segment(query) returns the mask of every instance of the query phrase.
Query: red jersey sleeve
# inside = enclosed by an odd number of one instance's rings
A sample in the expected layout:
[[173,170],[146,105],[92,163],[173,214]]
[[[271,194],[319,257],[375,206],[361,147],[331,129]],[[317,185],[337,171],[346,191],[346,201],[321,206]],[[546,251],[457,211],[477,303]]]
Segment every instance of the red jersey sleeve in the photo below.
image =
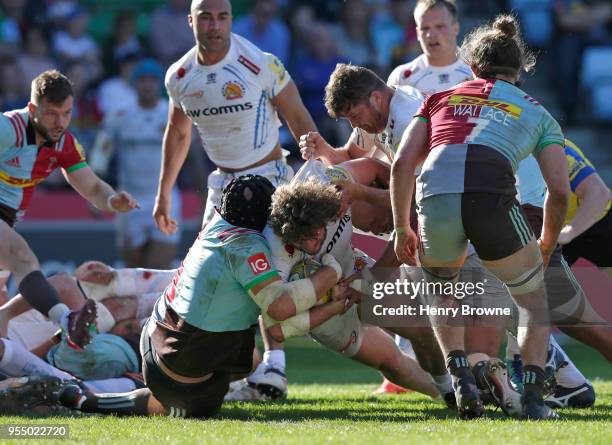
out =
[[431,121],[430,110],[430,104],[432,96],[428,96],[423,102],[422,104],[415,115],[415,117],[420,118],[429,122]]
[[60,162],[61,167],[68,173],[75,171],[86,166],[87,165],[84,148],[71,133],[66,132],[61,152],[62,154]]

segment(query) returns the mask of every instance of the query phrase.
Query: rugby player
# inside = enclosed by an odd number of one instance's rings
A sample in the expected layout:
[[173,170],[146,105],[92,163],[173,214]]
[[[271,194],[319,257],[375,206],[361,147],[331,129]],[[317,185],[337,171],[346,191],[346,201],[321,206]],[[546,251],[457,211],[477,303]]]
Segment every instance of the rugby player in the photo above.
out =
[[[330,177],[342,177],[349,182],[363,173],[356,164],[375,161],[362,159],[345,163],[326,170],[320,162],[311,160],[306,163],[290,184],[280,187],[273,197],[271,223],[263,232],[271,248],[272,262],[284,279],[288,279],[290,270],[295,263],[305,258],[312,258],[318,261],[327,254],[334,256],[341,266],[343,276],[347,277],[373,263],[366,255],[352,248],[352,208],[342,201],[341,193],[331,186]],[[446,404],[453,405],[449,376],[446,372],[430,328],[396,328],[400,332],[414,339],[420,364],[400,352],[389,335],[382,328],[362,324],[356,307],[343,314],[335,317],[310,332],[311,337],[326,347],[343,355],[377,369],[391,380],[431,396],[442,395]],[[369,205],[370,211],[379,214],[382,208]],[[430,376],[422,370],[421,366],[433,376],[434,387]]]
[[94,174],[86,162],[83,149],[75,138],[68,130],[72,115],[73,97],[71,82],[59,71],[45,71],[32,81],[30,101],[25,109],[6,112],[0,116],[0,239],[0,268],[4,269],[3,282],[11,271],[14,275],[21,294],[34,308],[67,330],[71,341],[76,348],[81,347],[89,341],[88,327],[95,322],[95,312],[91,302],[86,304],[82,311],[71,313],[66,305],[60,302],[56,292],[42,274],[38,260],[25,241],[12,227],[23,216],[36,186],[57,168],[61,168],[67,180],[74,189],[97,208],[104,211],[129,212],[139,205],[127,192],[117,192]]
[[[430,96],[408,128],[392,167],[391,193],[396,231],[395,252],[400,261],[415,261],[417,237],[410,226],[410,206],[412,199],[414,171],[419,162],[426,160],[417,182],[417,201],[419,205],[420,259],[427,280],[454,283],[465,258],[468,239],[473,243],[480,258],[508,287],[521,312],[522,324],[518,330],[524,363],[523,415],[527,418],[541,419],[557,417],[543,402],[544,366],[549,333],[546,300],[543,296],[543,267],[547,264],[554,249],[566,209],[569,184],[566,178],[560,178],[552,172],[564,167],[563,138],[559,126],[542,106],[514,86],[522,69],[531,69],[536,61],[527,52],[519,35],[518,24],[513,17],[501,15],[491,24],[478,28],[463,42],[462,55],[478,78],[447,91]],[[464,349],[463,329],[437,322],[434,328],[454,379],[460,417],[470,418],[482,415],[482,406]],[[515,199],[514,172],[519,161],[533,151],[536,155],[549,191],[545,205],[542,237],[537,243]],[[502,211],[500,205],[485,202],[494,196],[503,201],[508,211]],[[476,106],[463,107],[462,97],[479,102]],[[514,104],[510,109],[494,108],[500,102]],[[440,112],[449,108],[450,112],[442,118]],[[534,126],[533,130],[524,131],[522,126]],[[478,212],[485,212],[486,218],[477,217]],[[494,242],[491,227],[496,227]],[[458,217],[447,212],[460,212]],[[500,221],[493,222],[496,214]]]
[[[188,21],[193,30],[196,46],[168,69],[165,82],[170,102],[168,120],[162,148],[162,166],[154,211],[155,222],[162,232],[170,234],[177,230],[177,222],[172,216],[172,189],[189,149],[193,123],[200,134],[203,146],[209,158],[218,168],[208,176],[208,193],[203,219],[203,226],[210,221],[219,205],[222,190],[236,175],[257,174],[268,178],[274,186],[287,182],[293,175],[293,171],[286,161],[287,152],[280,147],[278,111],[296,140],[303,134],[316,130],[315,123],[303,104],[294,81],[276,56],[262,51],[246,39],[232,33],[232,7],[229,0],[192,0]],[[266,369],[254,376],[259,383],[279,389],[281,394],[286,393],[286,379],[272,372],[286,362],[282,346],[265,337],[265,329],[262,330],[267,351],[265,357]]]
[[[153,59],[143,59],[135,65],[132,75],[132,79],[138,101],[136,105],[110,112],[105,117],[90,156],[90,163],[94,171],[103,177],[107,172],[109,163],[113,155],[117,155],[118,180],[120,187],[133,195],[140,202],[140,209],[118,216],[115,220],[117,231],[117,244],[127,267],[140,267],[160,269],[169,269],[174,261],[180,233],[166,234],[160,232],[151,216],[155,202],[155,197],[161,162],[161,146],[168,113],[168,101],[161,98],[163,78],[163,68]],[[171,191],[173,204],[172,217],[178,222],[181,210],[179,189],[175,186]]]

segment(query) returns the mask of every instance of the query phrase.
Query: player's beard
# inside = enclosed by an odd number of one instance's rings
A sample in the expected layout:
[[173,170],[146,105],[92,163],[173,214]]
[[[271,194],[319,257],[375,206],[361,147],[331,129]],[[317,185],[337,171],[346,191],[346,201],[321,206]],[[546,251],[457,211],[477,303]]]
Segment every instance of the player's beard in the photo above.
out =
[[44,139],[46,143],[51,144],[56,143],[64,135],[65,131],[64,129],[57,138],[53,138],[50,134],[48,129],[38,122],[38,118],[34,117],[32,119],[32,124],[35,131],[37,133]]

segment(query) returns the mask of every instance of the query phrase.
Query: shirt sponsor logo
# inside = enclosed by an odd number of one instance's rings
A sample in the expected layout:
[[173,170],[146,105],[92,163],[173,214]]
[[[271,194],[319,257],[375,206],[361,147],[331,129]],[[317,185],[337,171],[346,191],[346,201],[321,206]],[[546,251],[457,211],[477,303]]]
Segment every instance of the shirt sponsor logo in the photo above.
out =
[[330,253],[340,238],[348,222],[350,225],[351,217],[348,213],[341,218],[339,222],[338,227],[331,240],[328,244],[326,248],[326,253]]
[[257,275],[267,271],[271,270],[270,263],[263,252],[248,257],[247,261],[253,273]]
[[245,57],[241,55],[240,57],[239,55],[238,62],[240,63],[252,72],[257,75],[258,75],[261,70],[258,66]]
[[228,81],[223,85],[222,92],[223,96],[228,100],[232,100],[239,99],[243,97],[245,93],[245,88],[240,82],[236,81]]
[[245,102],[247,103],[229,105],[217,107],[211,107],[202,109],[192,110],[186,110],[185,112],[189,117],[196,118],[202,116],[212,116],[228,114],[239,112],[247,110],[251,110],[253,106],[251,102]]
[[522,112],[521,108],[513,104],[507,102],[485,99],[472,96],[456,95],[452,95],[448,102],[449,106],[458,107],[466,106],[483,107],[490,107],[501,111],[515,118],[519,118]]

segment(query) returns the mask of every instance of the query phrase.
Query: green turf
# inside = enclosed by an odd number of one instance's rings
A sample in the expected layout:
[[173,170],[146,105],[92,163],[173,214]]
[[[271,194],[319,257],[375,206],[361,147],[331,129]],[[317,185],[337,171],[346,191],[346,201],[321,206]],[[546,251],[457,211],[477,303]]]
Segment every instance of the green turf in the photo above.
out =
[[[372,371],[302,340],[295,340],[288,345],[289,378],[291,382],[289,399],[283,402],[253,403],[231,403],[225,405],[218,419],[210,421],[185,420],[158,418],[125,418],[103,417],[32,419],[12,417],[0,418],[0,423],[60,423],[70,425],[70,442],[124,443],[137,444],[143,443],[210,444],[230,445],[249,444],[425,444],[538,444],[612,444],[612,368],[598,355],[579,345],[569,344],[565,346],[576,362],[594,382],[598,398],[595,408],[586,410],[562,410],[562,421],[548,422],[528,422],[505,419],[501,413],[487,410],[487,418],[468,422],[457,420],[456,415],[422,396],[411,394],[396,396],[373,397],[371,392],[379,382],[379,377]],[[37,443],[30,439],[25,443]]]

